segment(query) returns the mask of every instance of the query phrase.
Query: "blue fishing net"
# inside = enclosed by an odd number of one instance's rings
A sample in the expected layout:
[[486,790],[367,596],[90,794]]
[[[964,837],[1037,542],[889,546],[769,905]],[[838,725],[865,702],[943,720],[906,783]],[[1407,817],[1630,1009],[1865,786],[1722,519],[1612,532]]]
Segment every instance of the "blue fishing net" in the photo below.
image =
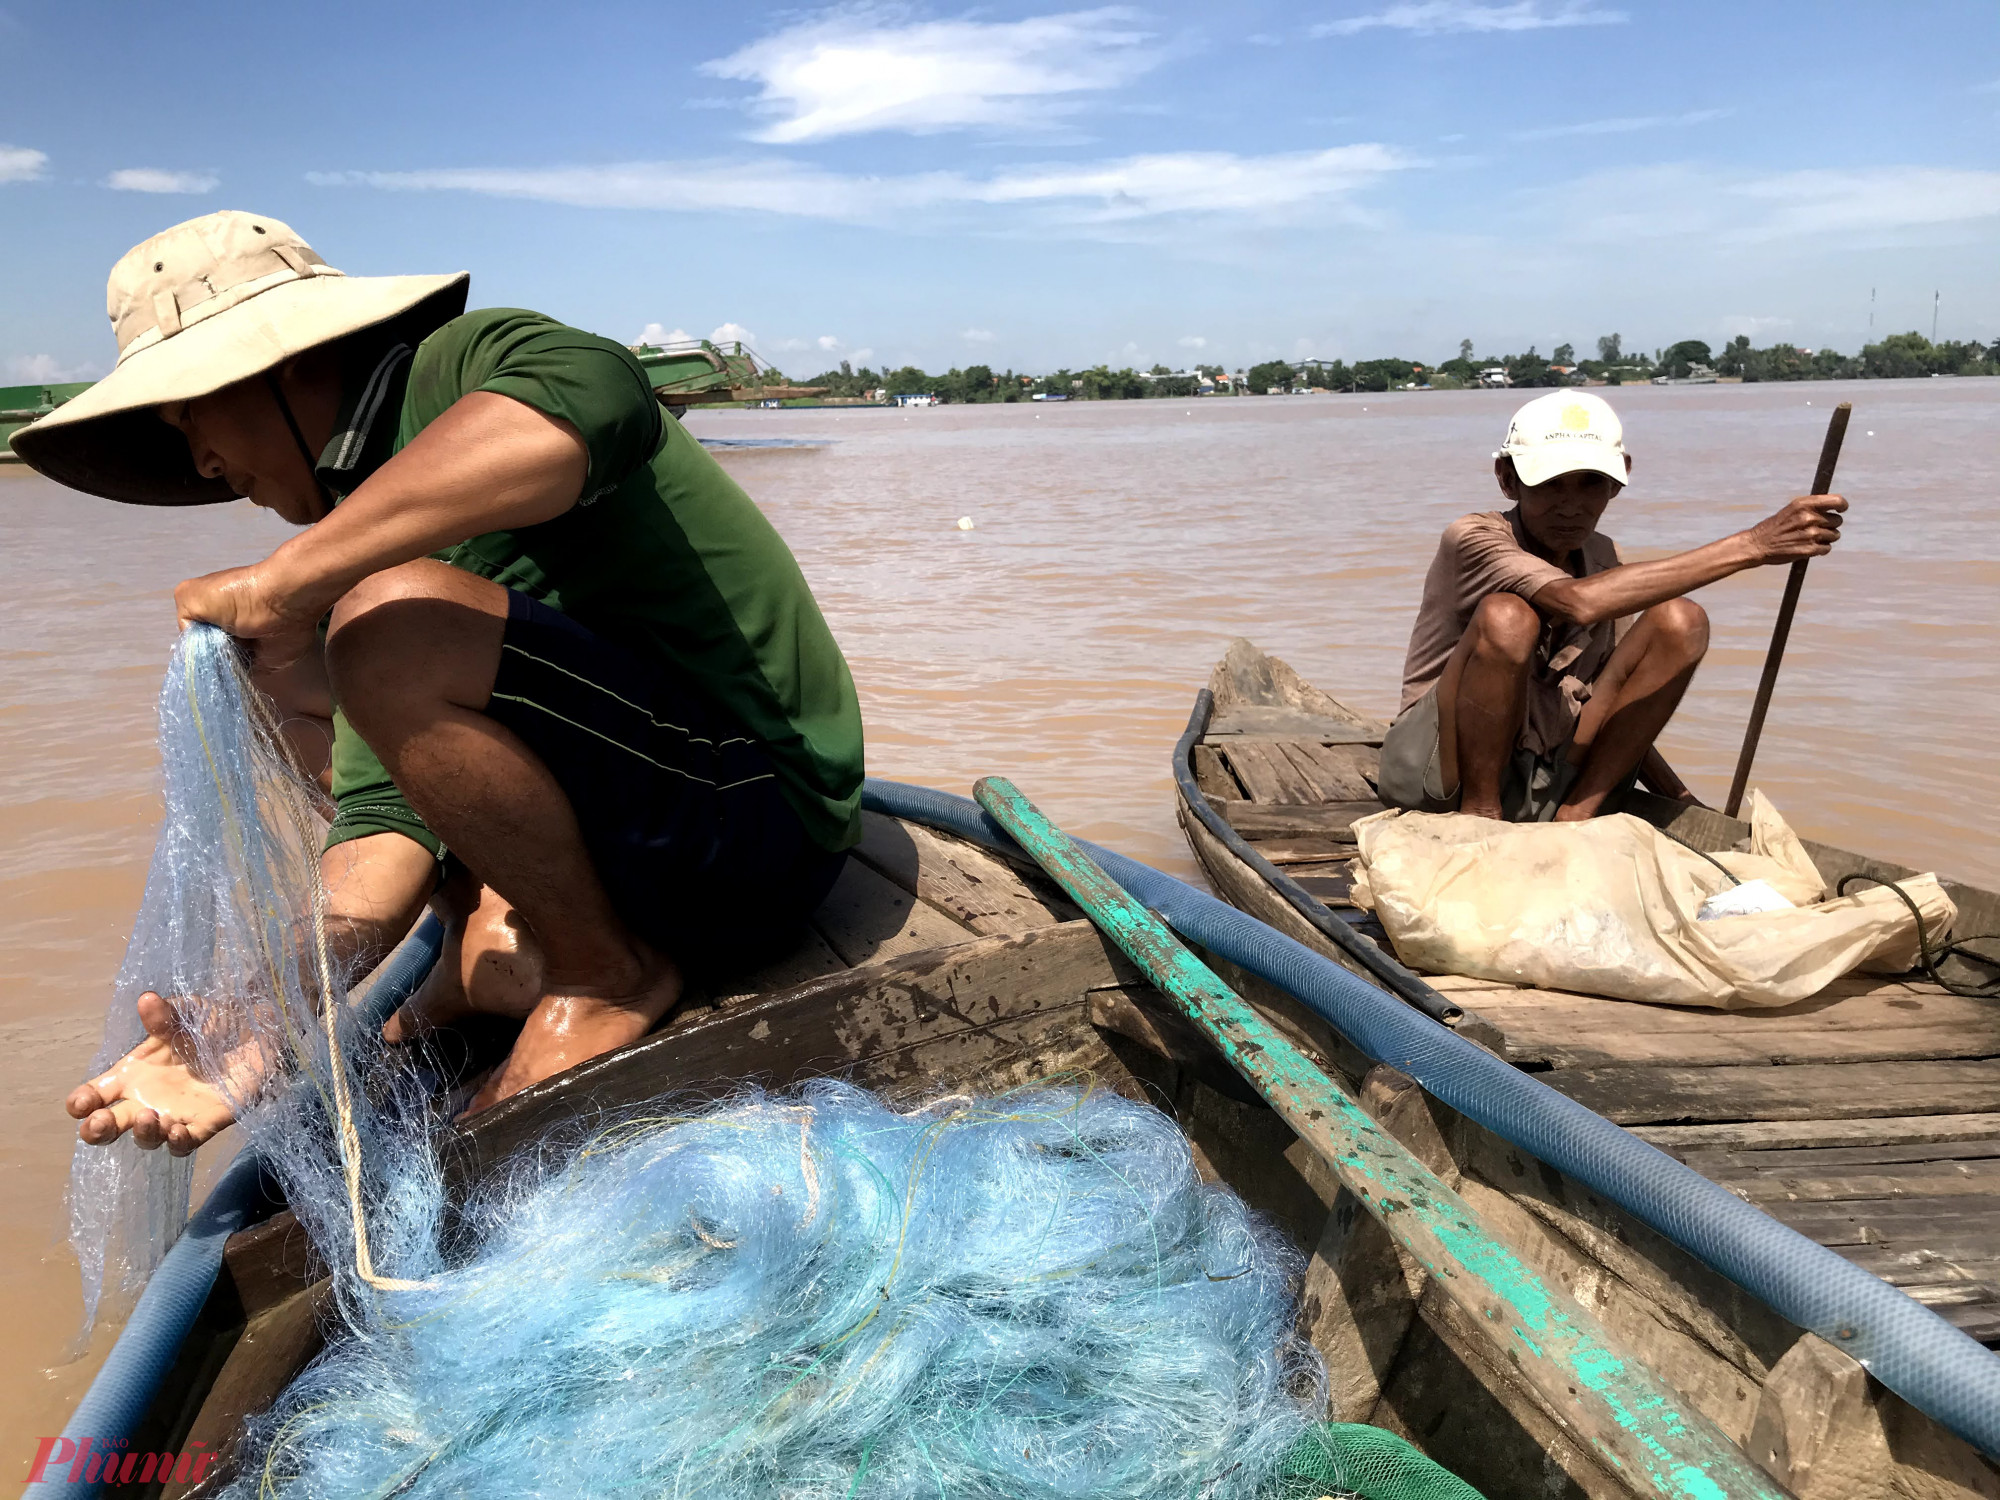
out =
[[[164,811],[141,908],[119,973],[93,1074],[112,1065],[145,1037],[136,1002],[149,989],[169,1001],[178,1030],[177,1046],[196,1074],[219,1089],[234,1109],[238,1130],[292,1195],[294,1206],[324,1253],[370,1270],[362,1202],[436,1201],[436,1171],[426,1141],[430,1106],[413,1074],[382,1069],[379,1033],[344,1002],[348,982],[328,944],[317,857],[326,827],[322,795],[289,761],[270,702],[253,687],[237,643],[210,626],[183,631],[170,660],[158,704]],[[139,1289],[186,1222],[193,1159],[137,1148],[128,1135],[111,1147],[77,1146],[70,1183],[71,1239],[82,1265],[86,1331],[99,1312],[119,1310]],[[387,1216],[383,1232],[392,1236],[411,1221],[407,1212]],[[352,1108],[366,1086],[374,1088],[374,1101]]]
[[234,1494],[449,1496],[476,1492],[761,1497],[1259,1496],[1325,1400],[1319,1359],[1292,1331],[1297,1260],[1228,1190],[1201,1183],[1184,1136],[1159,1112],[1086,1085],[1040,1087],[903,1114],[853,1086],[823,1081],[786,1096],[750,1094],[702,1112],[637,1117],[584,1143],[555,1168],[472,1205],[481,1248],[463,1265],[435,1253],[408,1257],[396,1269],[429,1285],[377,1296],[264,1420]]
[[[230,1493],[244,1497],[639,1492],[684,1496],[1251,1497],[1267,1494],[1326,1401],[1320,1358],[1294,1331],[1298,1255],[1225,1188],[1202,1183],[1182,1133],[1161,1113],[1078,1079],[903,1112],[837,1081],[695,1107],[667,1099],[569,1141],[552,1140],[468,1202],[447,1205],[434,1144],[442,1118],[414,1071],[360,1021],[327,951],[315,791],[294,772],[232,643],[212,630],[184,634],[161,698],[167,816],[116,1007],[148,988],[172,997],[196,1071],[220,1086],[334,1275],[329,1346],[244,1437]],[[121,1264],[136,1275],[157,1242],[132,1235]],[[164,1159],[91,1150],[84,1165]],[[110,1225],[79,1200],[79,1234]]]

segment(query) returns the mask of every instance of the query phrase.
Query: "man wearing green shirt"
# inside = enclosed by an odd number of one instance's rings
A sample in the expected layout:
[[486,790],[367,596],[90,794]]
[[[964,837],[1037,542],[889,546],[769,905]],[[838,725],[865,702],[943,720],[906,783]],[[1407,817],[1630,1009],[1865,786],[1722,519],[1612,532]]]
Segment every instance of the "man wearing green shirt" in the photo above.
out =
[[[278,704],[292,748],[335,805],[321,864],[333,937],[348,962],[365,968],[397,941],[435,894],[452,923],[439,973],[388,1028],[397,1040],[468,1008],[521,1014],[522,1035],[474,1102],[487,1104],[645,1033],[677,1003],[686,975],[750,964],[788,941],[830,887],[858,830],[863,757],[859,705],[848,669],[789,550],[750,500],[661,407],[628,350],[521,309],[463,312],[467,277],[349,278],[325,265],[286,225],[228,211],[186,223],[138,246],[112,272],[109,303],[121,353],[114,375],[14,437],[21,458],[69,486],[132,503],[189,504],[246,496],[304,529],[261,562],[184,581],[175,592],[181,622],[207,621],[254,645],[256,679]],[[83,1140],[191,1150],[229,1122],[227,1105],[180,1064],[170,1006],[150,994],[140,1004],[150,1040],[69,1097]]]

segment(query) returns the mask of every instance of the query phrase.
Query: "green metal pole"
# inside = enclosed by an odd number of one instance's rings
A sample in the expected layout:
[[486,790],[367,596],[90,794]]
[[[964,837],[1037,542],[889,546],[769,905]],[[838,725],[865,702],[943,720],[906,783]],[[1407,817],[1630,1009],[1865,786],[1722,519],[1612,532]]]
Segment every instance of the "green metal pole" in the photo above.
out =
[[1492,1334],[1499,1353],[1604,1464],[1636,1489],[1679,1500],[1736,1500],[1787,1495],[1676,1390],[1626,1351],[1561,1287],[1548,1285],[1488,1231],[1465,1201],[1375,1122],[1352,1097],[1237,995],[1004,778],[988,777],[974,786],[975,799],[1199,1028],[1426,1270],[1439,1288]]

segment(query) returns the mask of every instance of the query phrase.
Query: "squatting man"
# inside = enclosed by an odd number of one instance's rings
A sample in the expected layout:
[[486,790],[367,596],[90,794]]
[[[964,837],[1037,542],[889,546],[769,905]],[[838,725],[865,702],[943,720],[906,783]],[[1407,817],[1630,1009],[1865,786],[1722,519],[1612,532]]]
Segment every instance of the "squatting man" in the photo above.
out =
[[[174,594],[180,622],[210,622],[251,647],[253,680],[277,704],[290,750],[331,803],[321,867],[332,939],[344,969],[363,972],[408,931],[428,901],[447,919],[445,952],[427,984],[385,1027],[400,1042],[473,1009],[520,1017],[520,1037],[471,1102],[479,1108],[643,1035],[677,1005],[689,976],[749,965],[780,950],[831,887],[859,830],[863,729],[850,672],[791,553],[752,502],[655,399],[644,371],[626,348],[519,308],[465,312],[468,276],[346,277],[289,228],[268,216],[223,211],[165,230],[118,261],[107,294],[120,354],[113,374],[12,439],[23,460],[72,489],[135,504],[193,505],[245,497],[303,529],[260,562],[183,581]],[[190,1151],[232,1122],[224,1097],[190,1072],[174,1004],[150,992],[139,1000],[148,1040],[66,1101],[85,1142]]]
[[1512,508],[1464,515],[1446,528],[1427,576],[1406,659],[1402,706],[1382,746],[1379,790],[1385,801],[1403,808],[1524,821],[1572,821],[1612,812],[1635,781],[1668,798],[1698,801],[1656,746],[1709,647],[1709,617],[1687,594],[1739,571],[1827,554],[1838,539],[1846,500],[1837,495],[1799,497],[1747,530],[1667,558],[1624,565],[1611,538],[1596,529],[1633,469],[1619,420],[1607,402],[1585,391],[1559,391],[1530,401],[1515,414],[1494,464],[1495,480]]

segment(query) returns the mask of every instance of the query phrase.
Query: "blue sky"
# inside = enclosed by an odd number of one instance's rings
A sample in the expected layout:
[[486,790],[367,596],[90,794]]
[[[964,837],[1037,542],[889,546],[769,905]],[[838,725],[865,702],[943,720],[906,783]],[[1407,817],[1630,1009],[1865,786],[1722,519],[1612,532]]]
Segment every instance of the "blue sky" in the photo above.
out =
[[525,304],[628,341],[645,330],[738,331],[795,376],[836,362],[1052,366],[1390,354],[1439,359],[1468,336],[1487,353],[1623,334],[1628,348],[1734,335],[1852,349],[1874,330],[1929,329],[1936,291],[1945,335],[2000,337],[2000,7],[1987,0],[1898,4],[1592,0],[1300,0],[1300,4],[771,8],[676,3],[244,5],[0,0],[0,379],[83,378],[109,365],[102,277],[123,249],[170,223],[224,206],[280,216],[351,274],[470,269],[475,305]]

